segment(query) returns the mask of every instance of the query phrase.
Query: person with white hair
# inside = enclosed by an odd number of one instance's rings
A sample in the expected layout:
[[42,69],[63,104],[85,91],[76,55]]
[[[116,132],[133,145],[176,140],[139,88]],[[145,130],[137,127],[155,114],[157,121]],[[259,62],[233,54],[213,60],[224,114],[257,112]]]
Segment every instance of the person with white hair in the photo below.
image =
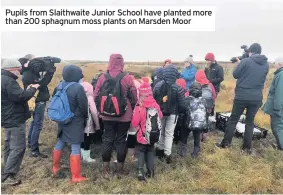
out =
[[1,180],[1,185],[12,185],[12,186],[22,183],[17,177],[25,152],[26,146],[26,122],[31,116],[27,102],[33,97],[37,90],[39,86],[39,84],[30,85],[25,91],[19,85],[17,81],[19,75],[22,68],[21,64],[18,60],[14,59],[7,59],[2,62],[1,68],[1,125],[4,129],[5,134],[4,139],[4,168],[2,169]]
[[263,111],[271,117],[271,127],[273,134],[276,138],[277,146],[279,150],[283,150],[283,56],[275,59],[275,66],[276,70],[274,73],[274,78],[270,87],[269,92],[266,103],[265,104],[263,108]]

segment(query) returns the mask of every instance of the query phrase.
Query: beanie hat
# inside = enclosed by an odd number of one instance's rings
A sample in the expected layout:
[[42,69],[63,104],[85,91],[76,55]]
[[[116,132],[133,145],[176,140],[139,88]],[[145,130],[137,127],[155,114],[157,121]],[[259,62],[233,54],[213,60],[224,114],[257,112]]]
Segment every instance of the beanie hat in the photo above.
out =
[[150,81],[149,77],[142,77],[141,80],[146,83],[150,83]]
[[201,84],[197,82],[193,82],[189,89],[189,93],[191,97],[192,96],[196,98],[201,97],[202,95],[202,89]]
[[193,57],[190,56],[186,58],[184,62],[189,62],[191,65],[193,62]]
[[152,96],[152,91],[151,87],[149,83],[142,83],[138,89],[139,97],[145,97]]
[[209,80],[208,80],[204,71],[202,70],[198,70],[195,75],[195,80],[202,85],[204,85],[209,84]]
[[3,69],[8,69],[21,68],[22,66],[20,62],[16,59],[5,59],[2,64],[1,67]]
[[166,59],[164,62],[164,66],[167,62],[170,64],[172,64],[172,61],[170,59]]
[[176,84],[178,85],[184,89],[186,89],[186,81],[183,79],[181,78],[176,80]]
[[82,71],[81,68],[75,65],[68,65],[63,68],[63,72],[62,74],[64,81],[69,82],[76,82],[78,83],[83,77]]
[[249,52],[255,54],[261,54],[261,49],[262,51],[261,46],[261,45],[257,43],[253,43],[249,48]]
[[207,61],[211,61],[214,62],[215,61],[215,57],[213,53],[207,53],[205,57],[206,62]]

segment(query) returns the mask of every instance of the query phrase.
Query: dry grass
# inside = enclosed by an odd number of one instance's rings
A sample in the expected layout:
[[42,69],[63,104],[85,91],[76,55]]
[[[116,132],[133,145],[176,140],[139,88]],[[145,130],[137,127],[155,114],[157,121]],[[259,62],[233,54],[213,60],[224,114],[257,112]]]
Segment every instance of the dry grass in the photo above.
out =
[[[175,157],[174,162],[170,165],[157,161],[156,170],[156,178],[150,180],[146,183],[141,183],[136,180],[135,176],[135,164],[128,159],[126,163],[126,168],[131,171],[130,175],[120,180],[114,178],[109,181],[105,181],[101,176],[101,162],[100,155],[101,145],[92,146],[92,153],[100,162],[91,165],[83,164],[82,170],[90,180],[84,183],[74,184],[70,184],[70,170],[67,168],[62,171],[66,177],[62,179],[56,179],[51,177],[51,166],[52,162],[51,153],[56,141],[57,129],[55,124],[46,118],[40,140],[44,144],[40,147],[51,156],[47,159],[38,160],[29,157],[27,152],[20,172],[20,176],[24,183],[18,187],[2,188],[2,193],[37,193],[62,194],[69,193],[76,194],[80,193],[84,194],[111,193],[145,193],[149,194],[158,193],[173,193],[177,194],[186,193],[283,193],[283,154],[275,150],[267,144],[267,140],[257,140],[253,142],[254,146],[254,154],[250,156],[243,155],[240,150],[241,139],[234,139],[232,148],[221,150],[215,147],[215,142],[219,141],[224,135],[220,132],[214,132],[206,143],[202,143],[202,149],[200,157],[194,160],[189,157],[185,160],[181,160]],[[231,74],[231,69],[228,65],[224,65],[228,67],[227,74],[220,93],[217,103],[216,111],[227,111],[231,110],[234,94],[235,81],[228,74]],[[94,65],[81,63],[86,80],[90,80],[97,72],[106,70],[106,65],[96,64]],[[132,65],[126,65],[126,69],[135,72],[146,74],[150,72],[152,67],[144,65],[140,66]],[[269,118],[260,111],[256,117],[256,123],[261,126],[269,128]],[[61,79],[62,66],[59,66],[54,79],[50,86],[51,93]],[[70,152],[69,147],[65,147],[62,163],[65,167],[69,167],[68,157]],[[272,76],[271,72],[264,91],[266,97]],[[192,147],[192,137],[190,136],[189,152]],[[177,153],[174,145],[173,154]],[[3,142],[3,132],[2,134],[2,144]]]

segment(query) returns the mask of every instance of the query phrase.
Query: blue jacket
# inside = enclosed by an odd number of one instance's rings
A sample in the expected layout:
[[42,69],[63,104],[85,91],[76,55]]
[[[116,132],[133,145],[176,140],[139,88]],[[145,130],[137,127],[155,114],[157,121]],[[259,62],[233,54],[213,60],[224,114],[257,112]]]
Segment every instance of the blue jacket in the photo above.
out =
[[182,71],[181,76],[184,80],[185,78],[186,84],[186,88],[189,89],[189,88],[191,84],[191,83],[195,81],[195,75],[197,71],[197,70],[196,66],[192,64],[190,67],[187,67]]

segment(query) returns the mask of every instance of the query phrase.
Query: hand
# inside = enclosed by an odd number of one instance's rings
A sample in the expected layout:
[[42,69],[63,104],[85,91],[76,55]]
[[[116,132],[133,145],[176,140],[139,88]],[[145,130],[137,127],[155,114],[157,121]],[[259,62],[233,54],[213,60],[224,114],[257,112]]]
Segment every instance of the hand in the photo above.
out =
[[29,86],[36,89],[37,89],[41,86],[38,84],[33,84]]

